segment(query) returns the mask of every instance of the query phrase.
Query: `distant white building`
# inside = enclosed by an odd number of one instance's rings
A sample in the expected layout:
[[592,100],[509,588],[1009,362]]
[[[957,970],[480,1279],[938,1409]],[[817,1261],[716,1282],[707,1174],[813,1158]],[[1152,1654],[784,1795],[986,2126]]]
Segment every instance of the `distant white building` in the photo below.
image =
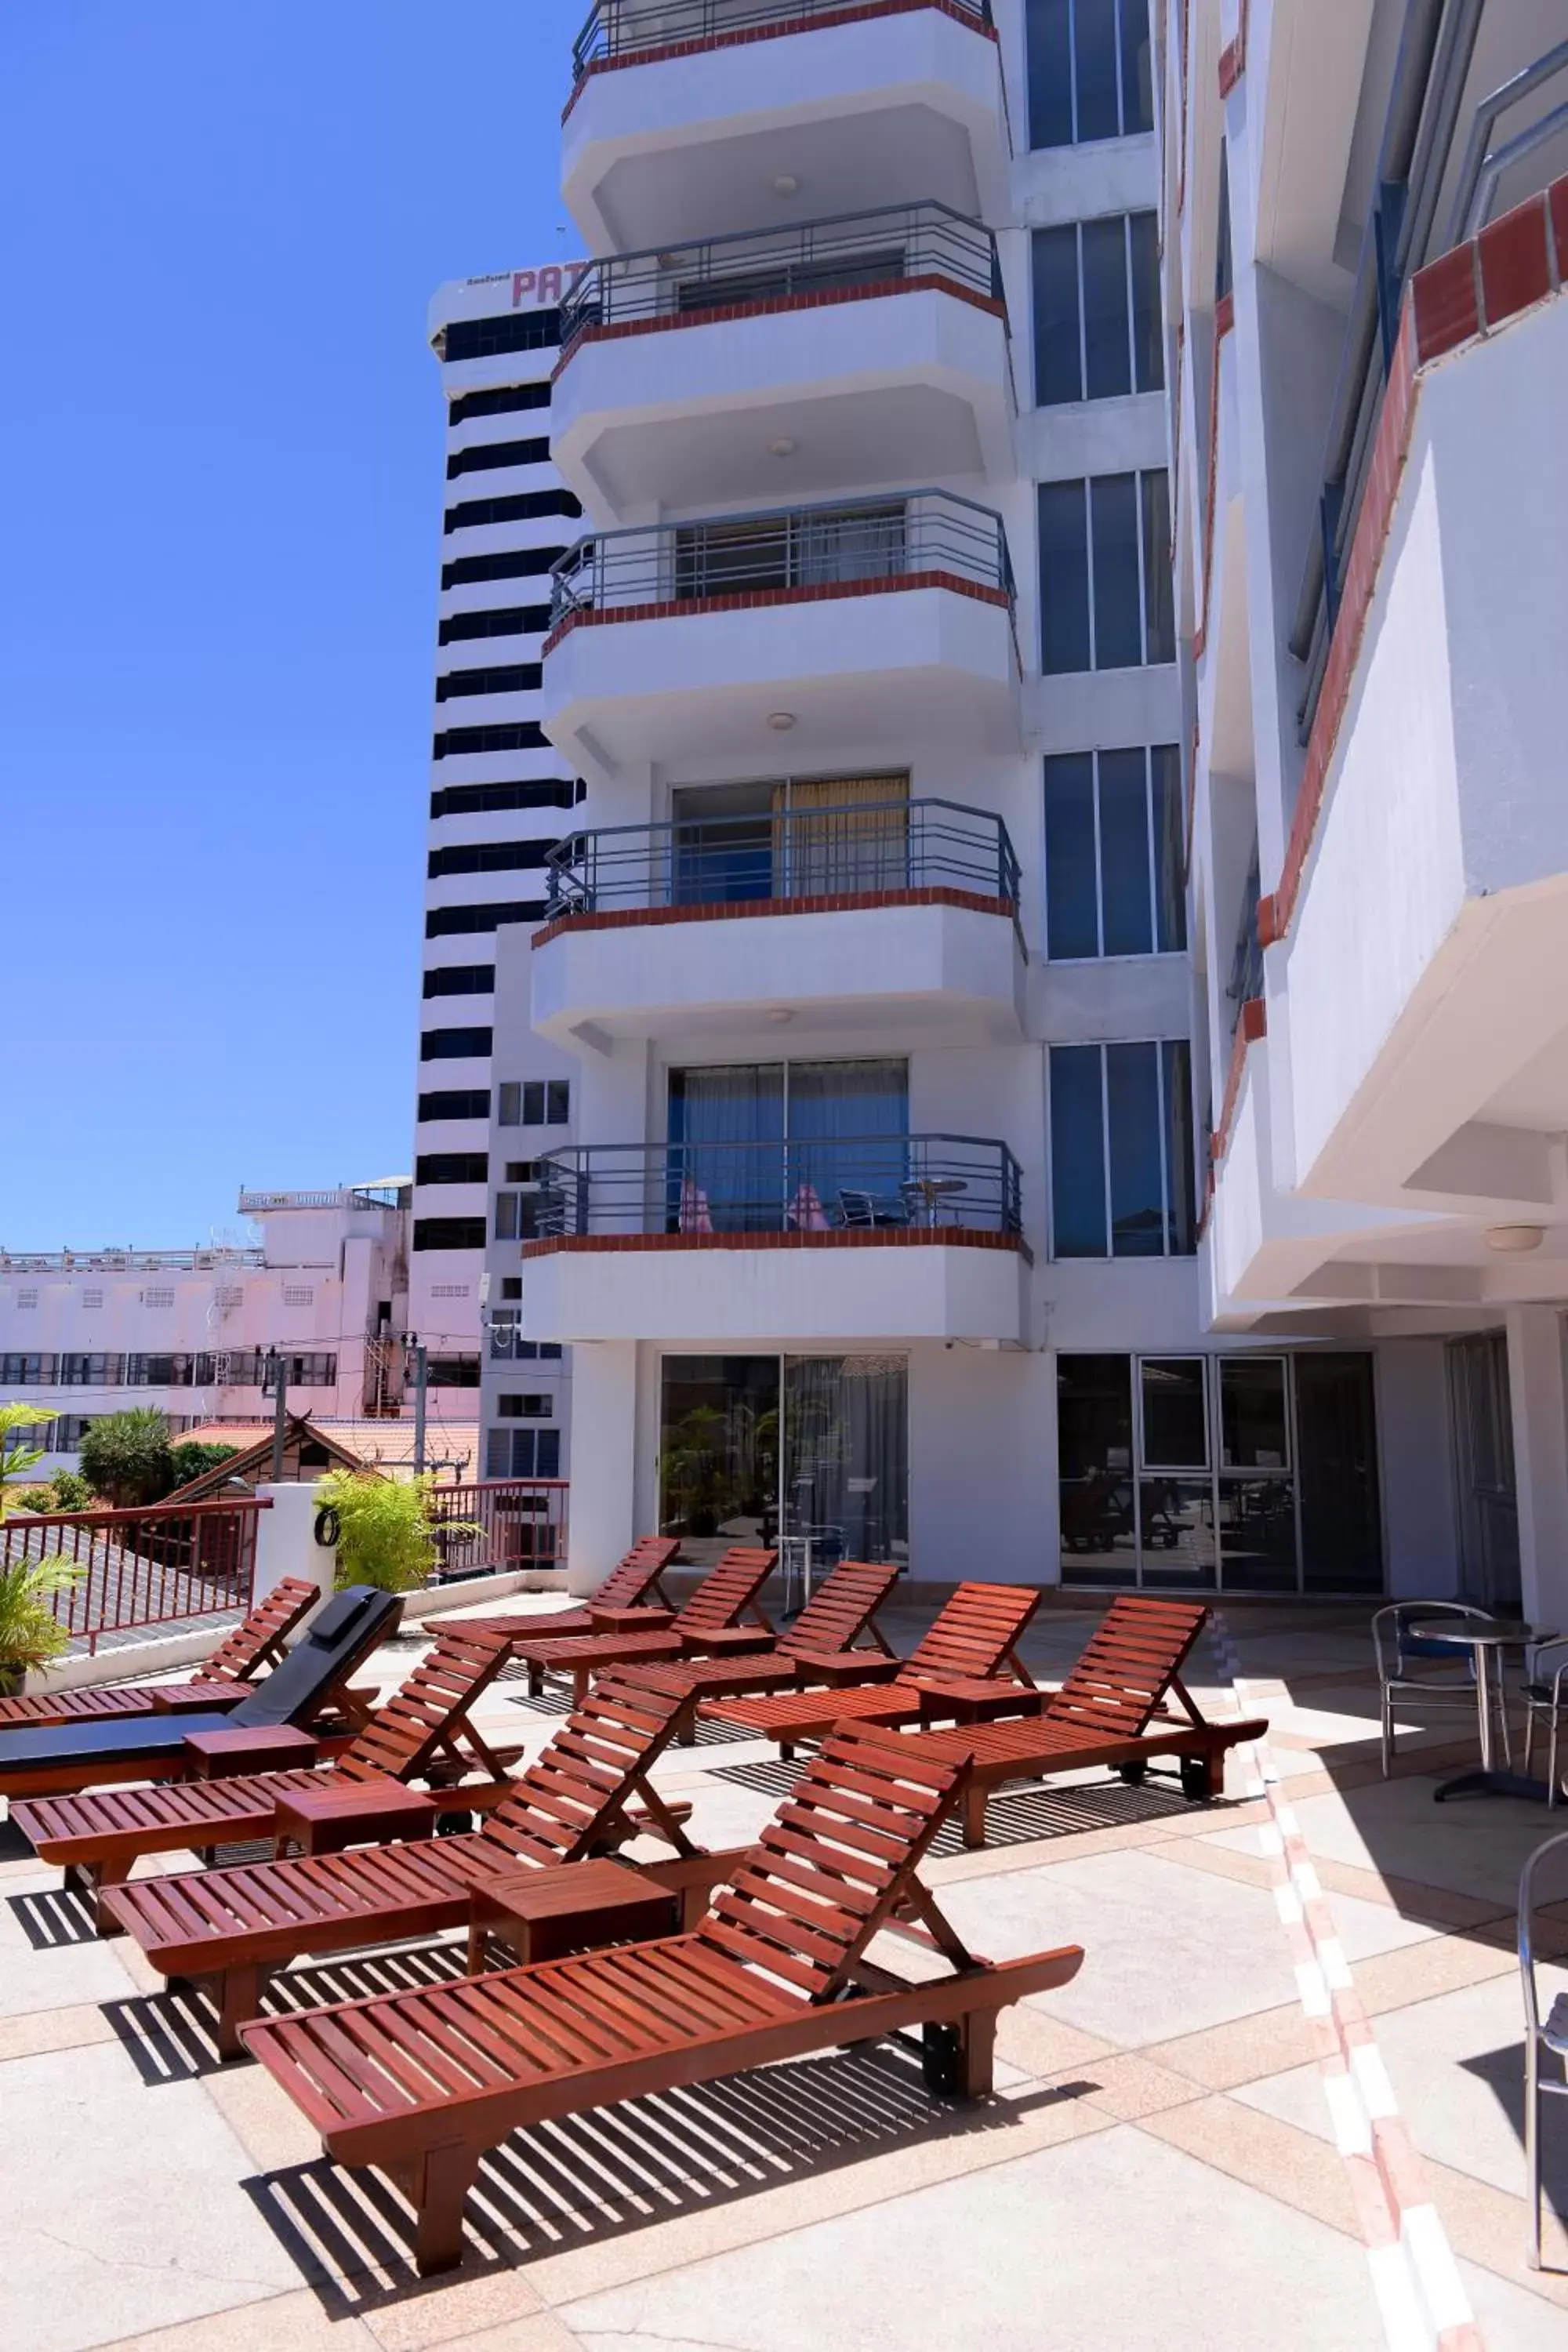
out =
[[275,1409],[275,1362],[281,1365],[289,1406],[320,1421],[392,1417],[407,1409],[404,1339],[407,1319],[407,1187],[395,1184],[321,1192],[241,1192],[238,1210],[260,1228],[258,1245],[0,1254],[0,1398],[37,1402],[49,1466],[73,1460],[88,1423],[136,1405],[162,1409],[175,1434],[213,1423],[254,1423]]

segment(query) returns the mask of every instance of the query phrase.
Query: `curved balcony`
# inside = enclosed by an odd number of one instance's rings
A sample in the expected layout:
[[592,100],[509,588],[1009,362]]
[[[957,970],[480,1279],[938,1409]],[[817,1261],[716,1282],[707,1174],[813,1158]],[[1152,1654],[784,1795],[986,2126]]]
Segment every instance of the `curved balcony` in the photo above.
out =
[[896,1043],[907,1028],[928,1043],[938,1027],[1000,1039],[1021,1034],[1024,963],[1017,923],[1019,866],[1005,824],[997,815],[941,799],[867,801],[837,807],[771,808],[765,785],[752,814],[704,815],[574,835],[551,853],[547,926],[536,935],[531,967],[533,1027],[562,1043],[752,1027],[787,1010],[841,1030],[862,1019]]
[[748,228],[894,199],[937,198],[962,212],[999,217],[1005,207],[1010,152],[998,45],[988,0],[597,0],[574,47],[574,87],[563,121],[563,192],[592,252],[697,236],[717,218]]
[[566,758],[611,776],[631,762],[756,762],[774,732],[790,732],[792,764],[862,756],[872,765],[913,739],[932,751],[1006,753],[1018,748],[1018,675],[1011,569],[1002,520],[991,510],[945,491],[918,490],[889,497],[718,517],[598,534],[577,542],[554,566],[552,627],[543,647],[542,725]]
[[850,487],[1012,470],[1012,409],[1006,320],[994,237],[981,223],[929,201],[630,254],[589,264],[562,307],[563,349],[552,395],[552,456],[563,478],[597,519],[618,523],[631,512],[765,496],[783,478],[812,497]]
[[526,1244],[525,1323],[530,1338],[749,1340],[770,1337],[981,1339],[1016,1344],[1021,1335],[1020,1274],[1028,1258],[1022,1234],[1020,1167],[1006,1144],[997,1140],[945,1135],[879,1135],[764,1141],[574,1147],[539,1161],[538,1239]]

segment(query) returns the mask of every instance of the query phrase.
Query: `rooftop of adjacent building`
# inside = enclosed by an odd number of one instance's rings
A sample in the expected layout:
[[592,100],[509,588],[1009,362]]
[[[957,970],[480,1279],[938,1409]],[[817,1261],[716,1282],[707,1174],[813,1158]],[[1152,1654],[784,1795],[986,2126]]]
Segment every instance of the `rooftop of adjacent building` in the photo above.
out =
[[[104,1244],[49,1251],[9,1251],[0,1244],[0,1273],[96,1274],[168,1270],[202,1272],[230,1267],[259,1267],[268,1261],[262,1245],[216,1240],[205,1244],[174,1247]],[[243,1217],[258,1220],[280,1213],[405,1209],[409,1205],[411,1180],[405,1176],[391,1176],[323,1190],[260,1192],[241,1188],[237,1207]]]

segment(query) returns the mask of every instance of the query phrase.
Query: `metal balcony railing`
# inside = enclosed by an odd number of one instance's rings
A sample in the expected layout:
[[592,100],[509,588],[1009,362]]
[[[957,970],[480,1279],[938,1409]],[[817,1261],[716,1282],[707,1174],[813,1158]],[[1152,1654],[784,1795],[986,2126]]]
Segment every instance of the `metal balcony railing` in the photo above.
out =
[[548,919],[626,908],[710,907],[942,887],[967,891],[1017,907],[1019,865],[1004,822],[996,815],[941,799],[867,802],[839,806],[763,809],[755,814],[687,817],[658,824],[616,827],[573,835],[552,849],[547,861]]
[[[596,0],[573,47],[574,79],[580,81],[593,65],[624,60],[638,53],[763,27],[771,24],[809,25],[812,19],[843,14],[851,0]],[[948,0],[951,9],[972,18],[977,29],[992,24],[992,0]]]
[[552,627],[584,611],[603,613],[716,597],[804,588],[841,588],[940,572],[1013,598],[1013,578],[1003,522],[995,512],[945,490],[921,489],[889,498],[834,502],[609,531],[578,541],[552,566]]
[[585,329],[652,319],[674,321],[727,308],[813,294],[855,291],[908,278],[937,277],[987,299],[1004,299],[994,237],[984,226],[934,200],[835,216],[781,229],[741,232],[590,262],[561,305],[562,342],[565,352]]
[[952,1230],[1016,1235],[1021,1233],[1021,1174],[1018,1162],[1005,1142],[960,1136],[883,1134],[745,1141],[689,1141],[569,1148],[538,1161],[540,1239],[573,1238],[590,1234],[845,1234],[882,1229]]

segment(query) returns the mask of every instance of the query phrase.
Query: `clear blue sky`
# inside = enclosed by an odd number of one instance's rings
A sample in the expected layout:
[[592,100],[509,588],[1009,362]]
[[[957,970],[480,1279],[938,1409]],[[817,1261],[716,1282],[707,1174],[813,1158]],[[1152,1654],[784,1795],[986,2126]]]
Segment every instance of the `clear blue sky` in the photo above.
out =
[[0,11],[0,215],[5,222],[6,362],[0,373],[0,938],[5,1013],[0,1063],[0,1244],[189,1244],[234,1221],[237,1187],[322,1185],[407,1169],[411,1154],[421,887],[444,453],[437,366],[423,340],[426,302],[437,283],[576,251],[556,194],[559,120],[580,0],[26,0]]

